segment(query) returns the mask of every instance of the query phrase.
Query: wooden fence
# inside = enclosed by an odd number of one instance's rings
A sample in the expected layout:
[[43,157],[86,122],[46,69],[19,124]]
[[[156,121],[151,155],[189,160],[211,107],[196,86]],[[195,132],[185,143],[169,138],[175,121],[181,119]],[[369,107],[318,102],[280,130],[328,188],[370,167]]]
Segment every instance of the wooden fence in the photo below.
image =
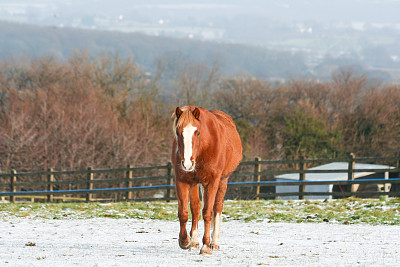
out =
[[[335,159],[307,159],[303,157],[297,160],[262,160],[256,157],[254,161],[245,161],[240,164],[237,171],[231,175],[228,192],[225,198],[238,199],[248,199],[271,198],[294,196],[304,200],[306,196],[320,196],[343,197],[355,196],[359,197],[382,196],[400,196],[399,187],[400,180],[399,169],[400,156],[392,157],[356,158],[353,154],[349,158]],[[130,165],[125,168],[109,169],[94,169],[89,166],[86,170],[66,171],[56,171],[52,169],[41,172],[23,172],[19,173],[15,170],[5,174],[0,174],[1,200],[10,202],[23,201],[44,201],[48,202],[63,201],[142,201],[159,200],[168,201],[176,199],[172,165],[169,163],[161,166],[143,167],[134,167]],[[307,181],[307,175],[312,173],[347,173],[348,180],[344,181]],[[348,169],[316,170],[308,169],[320,163],[348,162]],[[312,185],[335,185],[345,189],[340,192],[308,192],[306,187]],[[384,189],[381,193],[377,191],[363,192],[356,191],[356,185],[372,185],[385,184]],[[367,169],[358,169],[354,168],[356,162],[391,165],[391,168]],[[276,175],[294,173],[299,175],[298,181],[275,181]],[[354,174],[359,172],[377,173],[383,176],[373,179],[354,179]],[[298,186],[298,190],[294,192],[277,193],[275,189],[278,186]],[[392,185],[389,191],[387,185]]]

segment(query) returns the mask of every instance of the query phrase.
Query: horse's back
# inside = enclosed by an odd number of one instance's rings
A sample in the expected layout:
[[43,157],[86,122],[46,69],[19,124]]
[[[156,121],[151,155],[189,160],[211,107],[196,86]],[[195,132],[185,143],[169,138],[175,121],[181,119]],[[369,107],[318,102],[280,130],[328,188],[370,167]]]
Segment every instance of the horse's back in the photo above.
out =
[[210,112],[212,113],[216,116],[220,123],[225,124],[223,125],[227,126],[231,127],[236,128],[233,120],[229,115],[219,110],[214,110]]

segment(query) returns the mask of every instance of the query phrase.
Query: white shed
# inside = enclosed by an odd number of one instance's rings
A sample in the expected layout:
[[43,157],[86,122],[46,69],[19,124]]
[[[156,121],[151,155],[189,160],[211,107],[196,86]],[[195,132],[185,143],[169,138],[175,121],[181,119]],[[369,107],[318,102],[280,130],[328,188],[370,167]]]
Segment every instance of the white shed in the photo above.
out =
[[[340,172],[336,173],[328,172],[330,173],[306,173],[305,178],[306,181],[346,181],[348,178],[348,174],[344,172]],[[337,170],[341,169],[346,170],[348,169],[348,162],[334,162],[332,163],[326,164],[310,168],[308,170]],[[333,185],[309,185],[305,187],[305,192],[332,192]],[[387,169],[392,167],[385,165],[367,164],[355,163],[355,169]],[[289,174],[284,174],[276,176],[276,181],[299,181],[299,173],[291,173]],[[299,192],[299,185],[294,185],[292,186],[276,186],[276,193]],[[375,172],[354,172],[354,178],[372,178],[371,176],[375,174]],[[333,197],[327,195],[322,195],[320,196],[306,196],[306,199],[329,199]],[[281,199],[298,199],[298,196],[283,196],[277,198]],[[384,178],[381,173],[379,173],[380,177],[377,178]]]

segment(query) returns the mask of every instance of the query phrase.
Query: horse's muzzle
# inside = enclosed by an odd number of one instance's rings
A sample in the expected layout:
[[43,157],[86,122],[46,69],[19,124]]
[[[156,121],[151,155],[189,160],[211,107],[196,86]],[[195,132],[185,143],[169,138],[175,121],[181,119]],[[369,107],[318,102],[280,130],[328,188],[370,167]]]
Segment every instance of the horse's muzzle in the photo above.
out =
[[187,172],[191,172],[194,171],[195,167],[195,161],[193,160],[190,161],[186,161],[182,160],[181,163],[182,169]]

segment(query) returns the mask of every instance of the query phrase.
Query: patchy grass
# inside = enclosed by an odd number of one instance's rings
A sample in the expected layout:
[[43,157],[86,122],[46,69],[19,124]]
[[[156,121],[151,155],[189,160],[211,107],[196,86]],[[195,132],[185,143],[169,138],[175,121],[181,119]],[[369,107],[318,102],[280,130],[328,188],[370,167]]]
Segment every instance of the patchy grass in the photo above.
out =
[[[224,221],[235,220],[241,220],[247,222],[256,221],[283,222],[306,223],[304,222],[325,223],[355,224],[360,223],[376,225],[380,224],[393,225],[400,225],[400,198],[394,198],[386,201],[382,199],[367,199],[349,198],[349,199],[325,201],[289,201],[275,200],[243,201],[229,200],[225,201],[223,217]],[[6,220],[11,217],[27,217],[33,219],[85,219],[98,217],[147,219],[168,220],[177,220],[177,201],[169,203],[163,202],[130,202],[108,203],[28,203],[20,204],[0,203],[0,220]]]
[[348,198],[350,199],[325,201],[312,201],[308,200],[304,201],[226,201],[224,207],[224,220],[229,220],[262,221],[267,220],[271,222],[293,222],[297,223],[308,222],[324,222],[349,224],[360,223],[365,223],[374,225],[381,224],[400,225],[400,199],[391,199],[388,201],[372,199],[368,199]]
[[177,203],[151,202],[129,202],[107,203],[99,203],[96,202],[92,203],[26,203],[22,204],[0,203],[0,219],[10,217],[8,216],[22,217],[50,219],[87,219],[101,217],[106,217],[118,219],[123,218],[151,219],[172,220],[177,219],[176,211],[177,209]]

